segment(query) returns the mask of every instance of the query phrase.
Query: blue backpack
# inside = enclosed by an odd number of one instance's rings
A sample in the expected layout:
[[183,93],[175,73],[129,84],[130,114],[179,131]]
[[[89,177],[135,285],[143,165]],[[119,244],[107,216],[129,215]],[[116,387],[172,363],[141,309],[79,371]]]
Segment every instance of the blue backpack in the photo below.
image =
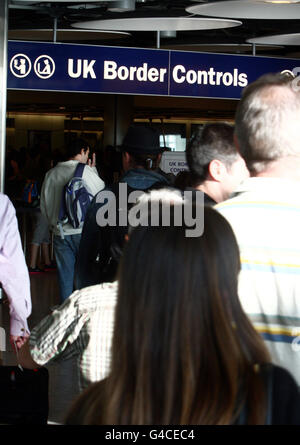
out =
[[83,226],[87,210],[93,197],[88,187],[82,177],[85,164],[81,163],[78,163],[73,176],[68,183],[64,186],[61,199],[60,211],[59,212],[58,226],[60,230],[61,237],[64,238],[63,229],[63,224],[69,223],[74,228],[82,228]]

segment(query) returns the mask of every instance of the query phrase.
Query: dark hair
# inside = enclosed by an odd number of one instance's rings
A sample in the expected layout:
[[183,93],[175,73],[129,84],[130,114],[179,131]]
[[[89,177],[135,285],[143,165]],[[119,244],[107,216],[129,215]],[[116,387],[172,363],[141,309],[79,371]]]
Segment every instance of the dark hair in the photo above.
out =
[[130,157],[130,164],[132,168],[137,167],[141,167],[147,170],[155,170],[159,167],[160,159],[160,154],[135,154],[129,153]]
[[158,154],[163,152],[164,150],[160,145],[160,136],[158,131],[154,128],[150,126],[140,125],[131,125],[128,130],[124,138],[120,149],[129,153],[138,155],[143,154]]
[[67,149],[67,158],[69,159],[74,157],[78,154],[80,154],[82,149],[84,150],[85,153],[89,148],[90,148],[88,143],[83,139],[82,138],[78,138],[68,144]]
[[[83,404],[78,401],[80,424],[230,424],[236,420],[243,406],[247,406],[247,423],[252,424],[264,423],[266,410],[266,398],[261,374],[257,372],[255,364],[264,364],[270,359],[262,340],[243,311],[237,293],[237,282],[240,265],[238,246],[230,225],[221,215],[211,208],[204,208],[205,227],[204,234],[197,238],[188,238],[185,234],[186,226],[162,227],[138,227],[134,229],[124,252],[119,272],[119,286],[112,351],[111,373],[107,379],[88,390],[89,404],[83,395]],[[72,413],[68,421],[72,424]]]
[[186,170],[179,171],[175,178],[174,182],[174,186],[183,191],[187,189],[188,188],[193,188],[194,186],[194,179],[190,171]]
[[210,124],[206,124],[203,129],[199,126],[193,134],[188,144],[186,152],[187,163],[193,177],[193,181],[198,185],[202,183],[207,177],[210,162],[215,159],[222,161],[229,169],[236,160],[238,155],[237,149],[234,144],[234,129],[231,125],[224,123],[214,123]]

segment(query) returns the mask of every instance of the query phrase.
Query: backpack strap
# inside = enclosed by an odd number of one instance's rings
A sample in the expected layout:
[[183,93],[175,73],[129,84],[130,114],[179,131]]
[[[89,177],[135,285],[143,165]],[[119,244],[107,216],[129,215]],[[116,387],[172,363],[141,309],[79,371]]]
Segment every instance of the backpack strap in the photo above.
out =
[[[61,198],[61,202],[59,211],[58,222],[57,224],[59,229],[61,238],[64,239],[63,224],[63,220],[65,216],[66,212],[66,208],[64,198],[64,194],[65,186],[63,189],[63,194]],[[83,174],[84,168],[86,164],[79,162],[78,163],[74,173],[73,178],[77,177],[81,178]]]
[[86,164],[79,162],[78,163],[75,170],[73,177],[82,177],[84,169],[84,168]]

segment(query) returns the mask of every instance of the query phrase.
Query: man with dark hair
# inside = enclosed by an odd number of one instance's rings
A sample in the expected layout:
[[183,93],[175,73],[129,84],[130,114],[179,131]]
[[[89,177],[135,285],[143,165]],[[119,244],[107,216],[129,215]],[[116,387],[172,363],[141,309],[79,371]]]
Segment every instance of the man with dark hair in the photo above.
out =
[[245,88],[237,108],[235,123],[235,139],[239,151],[244,158],[251,175],[235,192],[232,198],[215,206],[229,221],[235,233],[240,248],[242,269],[239,278],[239,295],[244,309],[256,328],[262,335],[270,351],[273,362],[290,370],[300,386],[300,240],[299,236],[300,218],[300,134],[299,130],[300,114],[300,95],[297,81],[279,74],[263,76]]
[[45,216],[48,222],[50,228],[54,234],[53,246],[57,265],[61,303],[74,291],[74,270],[78,252],[82,228],[75,228],[69,223],[64,224],[63,228],[64,238],[61,237],[61,233],[58,226],[59,213],[63,188],[73,176],[78,163],[86,164],[84,168],[82,177],[93,196],[104,187],[104,183],[98,174],[95,164],[95,157],[93,157],[93,161],[89,160],[89,146],[84,140],[78,139],[68,146],[67,152],[68,156],[68,160],[64,162],[60,162],[53,168],[47,172],[42,186],[40,203],[41,211]]
[[234,189],[245,179],[249,176],[245,163],[239,154],[234,144],[234,130],[231,125],[224,123],[214,123],[205,125],[203,129],[198,128],[192,136],[187,148],[186,155],[187,161],[191,174],[191,178],[194,188],[204,192],[205,200],[206,204],[214,204],[222,201],[228,198]]
[[88,159],[90,150],[89,145],[84,139],[80,138],[74,140],[67,145],[66,154],[67,159],[72,159],[77,155],[81,154],[81,153],[83,149],[83,153],[87,155],[87,159]]
[[[162,186],[170,185],[170,179],[159,168],[162,153],[164,149],[160,147],[158,131],[149,126],[131,126],[126,134],[121,147],[123,169],[125,173],[120,182],[99,192],[92,202],[84,223],[76,271],[78,289],[96,284],[115,280],[117,267],[124,243],[124,238],[127,232],[127,224],[118,224],[125,203],[129,211],[130,203],[120,201],[120,190],[124,191],[124,197],[126,201],[129,194],[134,191],[143,191]],[[109,224],[103,227],[99,226],[97,220],[97,212],[106,205],[107,192],[112,192],[113,199],[112,204],[116,203],[116,224]],[[123,211],[123,218],[128,217]]]

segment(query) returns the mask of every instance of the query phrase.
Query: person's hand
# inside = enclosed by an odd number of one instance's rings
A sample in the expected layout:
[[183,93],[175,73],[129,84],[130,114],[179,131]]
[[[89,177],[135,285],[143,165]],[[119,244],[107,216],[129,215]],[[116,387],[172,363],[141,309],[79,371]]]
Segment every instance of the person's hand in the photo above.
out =
[[88,165],[91,167],[95,167],[96,165],[96,155],[94,152],[92,155],[92,159],[88,159]]
[[22,346],[23,346],[26,341],[28,337],[28,335],[22,336],[18,336],[10,335],[10,342],[12,346],[14,352],[16,352],[16,347],[18,351]]

